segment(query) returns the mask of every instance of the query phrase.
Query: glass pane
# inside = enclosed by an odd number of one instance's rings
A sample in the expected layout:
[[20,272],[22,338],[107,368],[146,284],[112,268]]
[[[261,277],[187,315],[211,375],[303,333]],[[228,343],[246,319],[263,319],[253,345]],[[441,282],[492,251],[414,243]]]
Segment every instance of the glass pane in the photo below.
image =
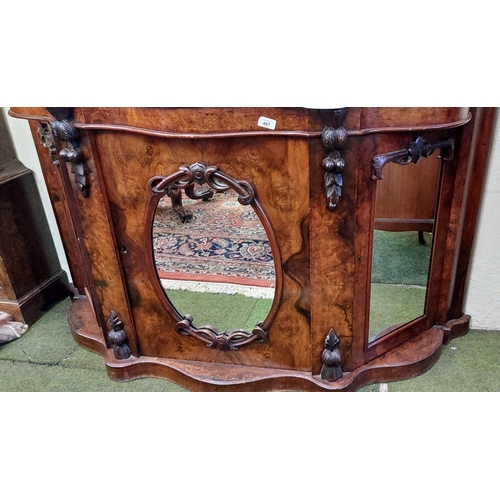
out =
[[181,190],[183,215],[174,209],[171,199],[167,196],[161,199],[156,210],[153,228],[153,240],[154,254],[158,275],[166,294],[181,316],[192,315],[195,327],[210,326],[229,333],[238,330],[252,331],[256,324],[265,320],[270,312],[275,292],[275,268],[270,244],[264,228],[252,206],[240,204],[236,193],[232,189],[222,193],[215,193],[207,201],[191,199]]
[[433,235],[441,165],[440,158],[436,155],[411,165],[388,164],[384,168],[384,179],[377,182],[377,200],[375,214],[375,229],[373,251],[369,337],[370,341],[379,338],[425,314],[425,305],[433,242]]

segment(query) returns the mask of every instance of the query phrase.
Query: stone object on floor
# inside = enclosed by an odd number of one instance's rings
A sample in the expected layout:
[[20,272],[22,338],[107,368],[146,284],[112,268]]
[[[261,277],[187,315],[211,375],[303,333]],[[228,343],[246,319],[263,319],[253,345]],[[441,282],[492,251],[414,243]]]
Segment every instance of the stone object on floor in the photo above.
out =
[[21,337],[28,329],[28,325],[19,322],[11,321],[12,317],[10,314],[0,311],[0,345],[2,345],[17,339]]

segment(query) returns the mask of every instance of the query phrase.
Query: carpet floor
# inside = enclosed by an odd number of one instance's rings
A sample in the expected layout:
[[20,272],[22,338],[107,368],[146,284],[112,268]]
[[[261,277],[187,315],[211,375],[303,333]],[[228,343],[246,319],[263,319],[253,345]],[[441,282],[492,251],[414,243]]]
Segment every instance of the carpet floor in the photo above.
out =
[[[126,382],[114,382],[108,377],[102,358],[77,346],[69,332],[66,317],[70,304],[70,300],[65,300],[44,313],[40,320],[32,326],[24,336],[15,341],[0,347],[0,392],[177,392],[186,390],[172,382],[150,378]],[[425,374],[413,379],[389,384],[382,389],[394,392],[500,392],[500,364],[497,357],[500,352],[500,331],[472,331],[469,335],[455,340],[449,345],[443,347],[443,353],[437,364]],[[363,387],[359,392],[379,392],[382,387],[378,384]]]
[[167,197],[160,200],[155,216],[153,227],[153,243],[155,260],[160,278],[172,280],[198,280],[215,283],[228,283],[268,287],[275,284],[275,272],[272,252],[265,230],[256,213],[251,206],[240,205],[235,192],[217,193],[212,200],[208,202],[191,200],[183,194],[183,205],[192,218],[187,222],[181,224]]

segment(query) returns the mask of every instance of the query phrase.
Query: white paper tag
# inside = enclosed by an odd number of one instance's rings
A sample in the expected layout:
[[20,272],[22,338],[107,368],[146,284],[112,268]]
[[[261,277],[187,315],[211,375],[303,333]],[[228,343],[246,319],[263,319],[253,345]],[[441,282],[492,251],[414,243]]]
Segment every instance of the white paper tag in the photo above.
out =
[[258,121],[258,126],[272,130],[275,130],[277,122],[273,119],[265,117],[260,117]]

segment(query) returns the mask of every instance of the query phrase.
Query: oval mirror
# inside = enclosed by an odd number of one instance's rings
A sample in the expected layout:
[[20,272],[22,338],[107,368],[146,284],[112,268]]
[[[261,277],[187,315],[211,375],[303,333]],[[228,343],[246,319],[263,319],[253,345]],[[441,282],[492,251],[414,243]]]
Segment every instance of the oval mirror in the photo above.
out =
[[255,340],[265,340],[267,333],[263,327],[273,308],[276,290],[275,260],[269,238],[258,213],[266,221],[262,211],[254,198],[253,187],[248,183],[235,181],[214,167],[197,164],[184,168],[184,176],[153,179],[149,188],[160,194],[154,217],[152,234],[154,261],[162,288],[179,317],[178,332],[184,335],[193,335],[206,342],[208,346],[224,349],[234,349]]

